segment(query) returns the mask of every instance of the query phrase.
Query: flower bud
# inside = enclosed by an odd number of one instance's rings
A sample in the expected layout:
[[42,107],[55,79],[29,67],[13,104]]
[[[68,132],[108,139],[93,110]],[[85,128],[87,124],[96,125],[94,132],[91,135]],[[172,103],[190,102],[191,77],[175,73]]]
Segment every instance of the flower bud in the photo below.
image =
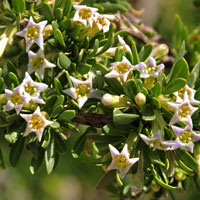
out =
[[6,94],[0,94],[0,106],[2,104],[6,104],[8,100],[6,96]]
[[135,97],[134,99],[137,105],[140,106],[144,105],[146,102],[146,96],[142,93],[138,93]]
[[159,191],[161,187],[159,186],[155,180],[152,180],[151,184],[151,188],[154,192],[158,192]]
[[179,168],[176,168],[175,171],[175,179],[179,181],[181,181],[185,180],[186,176],[184,172],[182,172],[184,171]]
[[50,24],[46,26],[43,31],[43,36],[45,39],[49,37],[53,34],[53,29],[52,24],[51,26]]
[[153,49],[151,56],[154,57],[156,58],[154,59],[160,59],[169,53],[169,49],[167,45],[165,44],[161,44],[159,45]]

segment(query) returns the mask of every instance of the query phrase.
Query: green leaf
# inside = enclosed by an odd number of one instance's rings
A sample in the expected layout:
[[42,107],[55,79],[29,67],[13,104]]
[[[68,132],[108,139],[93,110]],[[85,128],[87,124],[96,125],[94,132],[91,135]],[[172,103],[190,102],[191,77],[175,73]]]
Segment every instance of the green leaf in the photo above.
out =
[[68,16],[71,10],[72,6],[72,0],[66,0],[65,3],[65,5],[63,13],[64,16]]
[[153,97],[152,100],[154,106],[159,109],[161,108],[161,103],[159,99],[155,97]]
[[157,97],[162,93],[162,86],[160,82],[157,82],[152,89],[153,94],[156,98]]
[[123,88],[117,79],[113,78],[105,78],[105,82],[106,82],[109,88],[112,92],[114,92],[119,95],[123,94]]
[[152,109],[152,106],[150,105],[146,105],[146,107],[144,109],[142,119],[146,121],[151,121],[155,120],[156,116]]
[[25,9],[26,3],[25,5],[25,0],[12,0],[12,4],[15,11],[19,13],[22,13]]
[[110,13],[116,13],[118,11],[124,12],[123,13],[128,11],[127,7],[124,7],[124,5],[117,4],[117,3],[106,2],[104,3],[98,3],[98,5],[102,6],[103,9],[104,7],[104,12],[107,13],[107,12]]
[[77,67],[78,72],[82,75],[87,74],[89,72],[92,67],[92,66],[86,63],[79,63]]
[[12,166],[15,167],[18,162],[22,152],[24,145],[25,138],[24,137],[20,137],[17,141],[17,142],[14,143],[11,148],[9,156],[9,159]]
[[139,54],[139,58],[140,62],[144,62],[150,55],[153,49],[153,45],[151,44],[147,44],[143,46]]
[[59,96],[61,94],[62,90],[62,86],[60,82],[56,77],[54,80],[54,82],[55,88]]
[[171,84],[172,81],[178,78],[182,78],[187,79],[189,75],[189,68],[187,63],[185,59],[183,58],[180,59],[174,64],[172,69],[170,73],[167,78],[167,83],[170,84]]
[[0,81],[0,93],[3,91],[4,87],[4,80],[1,76]]
[[12,83],[16,86],[20,85],[19,84],[19,81],[17,77],[13,72],[9,72],[9,78]]
[[125,82],[123,89],[124,87],[124,93],[129,97],[132,99],[135,97],[138,92],[137,87],[135,80],[131,79],[127,81],[126,80],[126,84]]
[[108,68],[107,70],[106,66],[103,65],[103,64],[95,62],[90,62],[90,63],[92,66],[93,67],[97,70],[100,70],[103,76],[104,75],[107,73],[108,73]]
[[45,151],[45,160],[47,172],[49,174],[53,171],[55,164],[55,147],[54,136],[52,135],[50,142],[48,146]]
[[61,45],[65,48],[66,47],[64,39],[62,34],[60,30],[59,29],[55,29],[54,32],[54,37],[59,43]]
[[55,15],[56,19],[60,21],[62,19],[63,15],[63,9],[61,8],[57,8],[55,11]]
[[59,55],[59,62],[61,66],[65,69],[68,69],[70,67],[71,63],[71,61],[64,53],[60,52]]
[[115,123],[122,124],[128,124],[134,121],[139,118],[139,115],[135,114],[124,113],[122,112],[118,109],[114,109],[113,114],[113,119]]
[[63,105],[64,101],[64,95],[59,95],[61,96],[57,96],[57,99],[53,106],[52,108],[51,106],[52,111],[56,108],[61,105]]
[[47,20],[50,22],[52,21],[54,16],[53,15],[52,5],[51,7],[48,3],[45,2],[42,4],[41,11]]
[[60,137],[58,134],[55,134],[55,147],[57,148],[55,148],[58,153],[63,154],[65,153],[67,149],[66,148],[65,143]]
[[0,167],[1,169],[5,169],[5,166],[3,157],[1,149],[0,150]]
[[84,148],[87,137],[87,136],[84,132],[76,141],[73,146],[73,155],[76,159],[78,157],[83,150]]
[[199,77],[200,73],[200,62],[198,62],[192,70],[190,75],[187,80],[187,84],[191,87],[194,88],[195,84]]
[[44,150],[45,149],[49,146],[51,139],[51,133],[50,129],[49,129],[45,131],[45,133],[43,141],[41,146]]
[[64,105],[60,105],[55,108],[53,110],[50,116],[52,117],[50,118],[55,118],[62,112],[64,107],[62,106]]
[[135,65],[139,63],[140,62],[138,53],[136,45],[134,41],[132,41],[132,52],[134,60],[133,61],[134,66]]
[[167,85],[164,89],[163,93],[166,94],[172,94],[172,93],[177,91],[185,86],[187,82],[185,79],[181,78],[178,78],[174,80]]
[[41,149],[36,160],[34,157],[31,159],[30,170],[31,174],[35,174],[37,172],[41,165],[44,157],[44,151],[42,150]]
[[75,116],[76,114],[75,110],[66,110],[58,117],[58,121],[68,121],[72,120]]
[[177,62],[180,58],[184,57],[184,56],[186,53],[185,41],[184,40],[181,46],[177,57],[176,60]]

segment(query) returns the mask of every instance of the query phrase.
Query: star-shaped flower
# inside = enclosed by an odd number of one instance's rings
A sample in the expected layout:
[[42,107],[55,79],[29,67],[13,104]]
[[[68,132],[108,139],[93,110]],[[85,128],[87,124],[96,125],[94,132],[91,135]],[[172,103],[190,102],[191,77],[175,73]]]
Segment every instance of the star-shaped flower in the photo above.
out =
[[142,62],[137,65],[137,70],[141,72],[140,77],[143,78],[156,77],[160,74],[158,73],[164,69],[164,64],[156,65],[156,62],[154,58],[152,57],[150,57],[148,61],[147,66],[146,64]]
[[40,98],[40,93],[46,89],[48,88],[48,84],[47,86],[46,84],[33,81],[31,77],[28,73],[27,71],[25,74],[25,77],[22,83],[21,84],[22,88],[23,86],[24,91],[24,95],[28,97],[29,97],[29,101],[33,100],[31,101],[42,104],[46,104],[45,103],[41,97]]
[[49,125],[53,124],[53,122],[46,119],[42,114],[40,110],[40,107],[37,107],[37,108],[33,114],[20,114],[21,117],[26,120],[27,124],[27,127],[25,131],[24,136],[26,136],[33,132],[35,132],[39,141],[40,142],[42,138],[45,127],[49,126]]
[[109,31],[110,23],[110,22],[107,18],[100,14],[96,12],[94,16],[94,20],[90,22],[92,22],[92,25],[91,23],[90,25],[92,28],[93,24],[94,22],[95,23],[100,31],[103,30],[103,33],[105,33]]
[[73,16],[73,21],[82,23],[85,27],[86,26],[89,24],[90,26],[92,25],[95,18],[94,15],[98,10],[97,8],[90,7],[83,5],[76,5],[72,6],[74,7],[76,11],[74,17]]
[[111,63],[111,68],[108,69],[112,70],[104,76],[107,78],[115,78],[119,77],[124,81],[122,82],[126,82],[127,79],[130,72],[136,69],[135,66],[134,67],[124,55],[123,58],[121,62],[117,62]]
[[192,153],[193,153],[193,149],[194,145],[193,142],[200,140],[200,134],[195,133],[190,126],[187,125],[184,129],[174,126],[172,126],[172,128],[177,137],[175,141],[176,143],[177,144],[173,145],[172,149],[176,149],[182,147],[186,148],[186,149]]
[[163,140],[161,131],[160,130],[154,134],[153,137],[147,137],[147,136],[143,134],[139,134],[140,136],[143,140],[149,147],[153,148],[153,150],[157,149],[162,150],[171,150],[171,148],[175,143],[175,141],[171,140],[167,140],[165,141]]
[[50,63],[46,58],[45,60],[44,53],[41,49],[37,52],[39,53],[35,53],[31,51],[28,52],[29,61],[28,66],[28,73],[31,74],[33,72],[37,72],[41,79],[43,80],[44,76],[44,72],[45,68],[51,68],[56,67],[56,65],[52,63]]
[[101,99],[101,95],[94,89],[92,87],[92,80],[93,76],[90,76],[87,80],[83,81],[77,79],[71,76],[70,77],[73,83],[74,87],[64,90],[63,92],[75,99],[77,100],[80,110],[82,107],[88,99],[89,98],[94,98]]
[[174,93],[173,93],[176,97],[176,102],[178,103],[182,103],[184,98],[184,93],[186,92],[188,96],[189,102],[190,100],[191,105],[199,105],[200,103],[200,101],[194,99],[194,97],[196,92],[197,91],[191,88],[186,84],[183,88],[178,91]]
[[23,88],[20,86],[17,87],[13,89],[15,90],[11,91],[12,90],[5,89],[5,93],[8,100],[8,101],[4,109],[4,111],[8,111],[14,109],[15,109],[17,114],[19,114],[24,104],[28,103],[29,99],[26,95],[23,95]]
[[47,21],[46,20],[38,23],[38,24],[34,22],[32,17],[30,17],[29,21],[26,27],[21,31],[16,33],[16,35],[20,36],[25,38],[26,42],[26,52],[28,52],[31,46],[35,43],[43,50],[44,49],[43,44],[44,43],[42,31],[43,31],[47,23]]
[[175,112],[169,124],[170,125],[175,124],[177,122],[181,121],[191,126],[192,127],[193,125],[191,117],[193,113],[197,110],[199,109],[195,107],[193,107],[190,103],[190,99],[189,101],[188,96],[186,92],[184,94],[184,98],[183,102],[179,104],[179,103],[168,102],[168,105],[172,108],[173,108]]
[[109,143],[109,147],[112,158],[112,162],[111,163],[108,167],[107,170],[109,170],[118,169],[120,173],[122,179],[123,178],[124,178],[127,173],[132,166],[140,159],[138,158],[129,158],[130,155],[128,151],[128,146],[126,143],[121,152],[121,153],[114,147],[110,144]]

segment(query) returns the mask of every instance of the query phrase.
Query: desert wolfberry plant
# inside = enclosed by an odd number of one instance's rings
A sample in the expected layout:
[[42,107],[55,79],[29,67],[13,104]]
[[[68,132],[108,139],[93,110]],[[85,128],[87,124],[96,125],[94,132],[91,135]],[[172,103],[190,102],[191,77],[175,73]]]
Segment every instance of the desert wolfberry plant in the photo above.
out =
[[[140,20],[139,13],[125,0],[32,0],[2,0],[0,4],[0,132],[1,142],[9,146],[9,160],[12,167],[16,166],[25,149],[29,150],[30,164],[30,173],[35,174],[42,164],[46,165],[47,173],[52,173],[59,161],[59,156],[64,154],[69,148],[66,144],[67,140],[73,140],[73,145],[70,151],[73,156],[91,164],[101,167],[104,174],[97,183],[96,188],[105,188],[121,199],[156,199],[173,191],[181,190],[186,191],[190,184],[199,189],[200,159],[200,125],[199,121],[200,89],[200,55],[200,40],[198,28],[190,33],[179,17],[175,16],[173,41],[169,47],[167,42],[153,28],[146,25]],[[0,166],[5,169],[4,156],[4,148],[0,150]]]

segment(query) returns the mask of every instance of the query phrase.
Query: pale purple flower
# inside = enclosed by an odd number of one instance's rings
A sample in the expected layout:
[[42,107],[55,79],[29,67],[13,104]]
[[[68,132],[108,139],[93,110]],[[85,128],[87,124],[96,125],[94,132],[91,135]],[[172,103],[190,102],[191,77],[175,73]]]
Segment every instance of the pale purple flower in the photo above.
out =
[[25,38],[26,42],[26,52],[28,52],[32,45],[35,43],[43,50],[44,49],[43,45],[44,41],[43,39],[43,35],[42,33],[47,23],[47,21],[45,20],[41,22],[38,23],[38,24],[34,22],[32,16],[31,16],[27,25],[22,31],[16,33],[16,35],[20,36]]
[[76,100],[77,100],[80,110],[82,107],[88,99],[89,98],[94,98],[101,99],[101,95],[94,89],[92,87],[92,80],[93,76],[91,75],[87,80],[83,81],[77,79],[71,76],[70,77],[73,83],[74,87],[64,90],[63,92],[70,96]]
[[49,126],[49,125],[53,124],[53,122],[46,119],[42,114],[40,110],[40,109],[39,105],[33,114],[20,114],[20,115],[27,123],[27,127],[25,131],[24,136],[26,136],[33,132],[35,132],[39,141],[40,142],[42,138],[45,127]]
[[74,16],[72,20],[76,22],[80,22],[81,23],[85,26],[89,25],[88,24],[92,27],[93,22],[95,18],[94,19],[94,14],[99,10],[96,8],[90,7],[83,5],[76,5],[72,6],[74,7],[76,11]]
[[170,125],[172,125],[180,121],[181,121],[192,127],[193,125],[191,117],[193,113],[197,110],[199,109],[197,108],[192,106],[188,97],[187,93],[185,91],[184,98],[184,99],[182,103],[178,103],[168,102],[168,105],[172,108],[173,108],[175,112],[169,124]]
[[43,80],[44,78],[44,72],[45,68],[51,68],[56,67],[56,65],[52,63],[50,63],[46,58],[45,60],[44,53],[41,49],[37,52],[39,53],[35,53],[31,51],[28,52],[29,61],[28,66],[28,73],[31,74],[33,72],[37,72],[41,79]]
[[23,82],[21,83],[21,87],[23,87],[24,91],[24,95],[30,99],[29,101],[31,101],[41,104],[45,104],[45,103],[41,97],[40,98],[40,93],[46,89],[48,88],[48,84],[47,86],[46,84],[33,81],[31,77],[28,73],[27,71],[25,74],[25,76]]
[[94,22],[95,22],[97,26],[100,31],[103,30],[103,33],[105,33],[109,31],[110,23],[110,22],[107,18],[100,14],[96,12],[94,15],[94,21],[89,22],[93,24],[90,24],[91,28],[92,27]]
[[191,105],[199,105],[200,103],[200,101],[194,99],[194,97],[196,92],[197,91],[191,88],[186,84],[185,86],[178,91],[174,93],[173,93],[176,97],[176,102],[178,103],[182,103],[184,98],[184,93],[186,92],[188,96],[188,98],[190,102]]
[[157,77],[158,77],[159,73],[164,69],[164,64],[156,65],[156,60],[152,57],[150,57],[147,64],[146,64],[143,62],[139,63],[136,67],[137,67],[137,70],[141,72],[140,77],[142,78]]
[[183,147],[192,153],[193,153],[193,149],[194,145],[193,142],[200,140],[200,134],[195,133],[192,129],[191,126],[187,125],[184,129],[174,126],[172,126],[172,128],[177,137],[175,141],[177,143],[171,147],[173,148],[171,149],[176,149],[182,147]]
[[153,137],[147,137],[147,136],[143,134],[139,134],[140,136],[143,140],[149,147],[153,148],[153,150],[157,149],[162,150],[171,150],[171,148],[175,143],[176,142],[172,140],[168,140],[164,141],[162,137],[163,137],[162,133],[160,130],[154,134]]
[[124,178],[126,174],[127,174],[129,170],[139,159],[140,158],[129,158],[130,156],[128,149],[128,145],[126,143],[124,146],[121,152],[121,153],[113,146],[110,144],[109,143],[109,147],[112,158],[112,162],[111,163],[108,167],[107,170],[111,170],[115,169],[119,170],[122,179],[123,178]]
[[123,82],[127,82],[126,81],[130,72],[136,69],[135,66],[134,67],[124,55],[122,61],[118,62],[111,63],[111,67],[110,69],[111,71],[104,76],[107,78],[118,78],[116,77],[122,78]]
[[5,93],[8,100],[8,101],[4,109],[4,111],[8,111],[14,109],[15,109],[17,114],[19,114],[23,106],[23,105],[27,103],[29,99],[26,95],[23,95],[23,88],[20,86],[19,86],[15,88],[14,89],[13,91],[6,89],[5,88]]

